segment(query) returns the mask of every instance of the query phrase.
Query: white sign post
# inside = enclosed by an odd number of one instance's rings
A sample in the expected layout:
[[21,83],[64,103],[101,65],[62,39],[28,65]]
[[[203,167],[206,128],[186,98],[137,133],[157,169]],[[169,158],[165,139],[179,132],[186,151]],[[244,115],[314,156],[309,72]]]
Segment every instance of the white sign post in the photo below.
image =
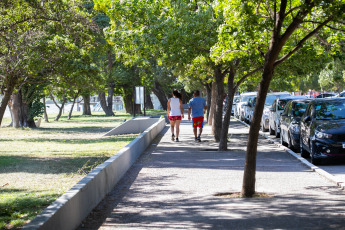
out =
[[[145,105],[145,87],[143,86],[136,86],[135,89],[135,104],[139,104],[143,107],[144,111],[144,116],[146,116]],[[134,113],[135,115],[135,110]]]

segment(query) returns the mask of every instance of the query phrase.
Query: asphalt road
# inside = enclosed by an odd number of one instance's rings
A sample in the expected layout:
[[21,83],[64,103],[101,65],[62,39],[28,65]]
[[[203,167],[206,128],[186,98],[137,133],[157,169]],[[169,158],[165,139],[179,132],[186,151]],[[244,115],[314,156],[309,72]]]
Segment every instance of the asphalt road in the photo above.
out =
[[[330,174],[338,178],[339,181],[345,181],[345,158],[344,161],[338,161],[332,160],[325,162],[321,165],[317,165],[317,167],[318,167]],[[268,131],[263,133],[275,142],[280,142],[280,139],[275,137],[274,135],[269,135]],[[310,158],[305,159],[308,160],[310,163]],[[300,153],[295,153],[298,154],[300,157]]]

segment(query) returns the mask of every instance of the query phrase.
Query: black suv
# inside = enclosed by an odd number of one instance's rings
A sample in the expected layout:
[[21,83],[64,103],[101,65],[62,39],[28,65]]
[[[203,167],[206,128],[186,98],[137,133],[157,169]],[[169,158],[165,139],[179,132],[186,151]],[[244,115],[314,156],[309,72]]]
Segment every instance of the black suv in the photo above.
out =
[[301,117],[304,113],[310,101],[314,100],[310,98],[306,99],[301,99],[289,101],[285,107],[284,112],[281,114],[280,119],[280,138],[281,144],[283,144],[287,143],[289,148],[295,151],[299,151],[300,145],[300,123]]
[[310,102],[304,114],[301,118],[301,122],[300,127],[301,131],[300,136],[300,149],[302,157],[307,157],[310,155],[312,164],[319,164],[322,159],[331,158],[341,158],[345,159],[345,98],[326,98],[322,99],[316,99]]

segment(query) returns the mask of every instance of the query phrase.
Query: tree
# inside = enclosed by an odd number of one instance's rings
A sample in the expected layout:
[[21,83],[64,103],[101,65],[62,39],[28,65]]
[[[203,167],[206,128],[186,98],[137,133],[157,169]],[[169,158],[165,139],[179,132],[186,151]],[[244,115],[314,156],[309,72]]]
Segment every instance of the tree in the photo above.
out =
[[[338,28],[342,26],[341,24],[336,24],[337,20],[343,18],[344,14],[344,4],[340,1],[289,1],[285,0],[277,1],[261,1],[257,2],[247,1],[238,1],[237,0],[220,2],[220,6],[226,13],[226,17],[227,25],[231,39],[229,42],[233,42],[239,51],[231,50],[227,51],[234,57],[238,58],[239,54],[246,57],[246,52],[251,53],[255,52],[263,54],[264,60],[262,67],[262,73],[257,100],[254,111],[253,123],[250,128],[246,155],[246,159],[242,190],[243,197],[250,197],[254,195],[255,191],[255,178],[256,166],[257,144],[261,118],[267,93],[272,79],[275,68],[286,60],[303,47],[304,44],[314,36],[323,36],[319,34],[325,28]],[[300,28],[302,26],[307,29]]]
[[325,68],[320,72],[319,77],[319,81],[318,81],[320,85],[323,90],[329,91],[333,90],[338,92],[339,93],[344,89],[345,85],[345,73],[344,75],[345,64],[344,59],[342,60],[341,58],[337,57],[331,62],[327,64],[326,68]]
[[[196,58],[202,56],[209,58],[212,46],[217,42],[217,28],[223,21],[222,17],[215,17],[215,12],[213,8],[213,1],[156,1],[155,4],[144,0],[134,1],[122,1],[114,0],[110,1],[96,0],[95,3],[96,9],[100,10],[107,14],[112,21],[111,25],[106,31],[107,39],[113,46],[117,56],[125,64],[132,64],[140,60],[145,60],[153,59],[167,66],[176,66],[177,69],[184,69]],[[222,121],[222,111],[224,87],[224,79],[229,67],[227,62],[217,64],[212,61],[212,72],[218,87],[217,94],[217,101],[215,125],[217,130],[215,133],[215,138],[218,142]]]
[[[54,48],[57,41],[73,41],[75,46],[82,45],[91,45],[90,38],[93,34],[88,32],[96,29],[83,11],[79,11],[79,1],[67,2],[60,0],[48,0],[43,2],[19,0],[9,1],[1,1],[1,12],[0,43],[0,79],[1,91],[4,95],[0,108],[0,125],[7,104],[13,92],[20,91],[22,85],[26,83],[31,83],[37,76],[41,77],[40,82],[48,81],[50,77],[59,66],[55,61],[62,57],[65,50],[55,52],[51,52]],[[87,40],[89,41],[83,44]],[[64,42],[58,42],[60,44]]]

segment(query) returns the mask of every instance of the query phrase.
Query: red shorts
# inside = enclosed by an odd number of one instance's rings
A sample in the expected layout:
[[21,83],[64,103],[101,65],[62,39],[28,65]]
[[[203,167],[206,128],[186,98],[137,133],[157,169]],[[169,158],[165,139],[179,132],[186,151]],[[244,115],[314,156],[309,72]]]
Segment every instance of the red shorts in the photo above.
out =
[[169,116],[169,120],[172,121],[181,120],[182,118],[182,116]]
[[203,127],[203,123],[204,117],[193,117],[192,119],[193,127],[201,127],[201,128]]

